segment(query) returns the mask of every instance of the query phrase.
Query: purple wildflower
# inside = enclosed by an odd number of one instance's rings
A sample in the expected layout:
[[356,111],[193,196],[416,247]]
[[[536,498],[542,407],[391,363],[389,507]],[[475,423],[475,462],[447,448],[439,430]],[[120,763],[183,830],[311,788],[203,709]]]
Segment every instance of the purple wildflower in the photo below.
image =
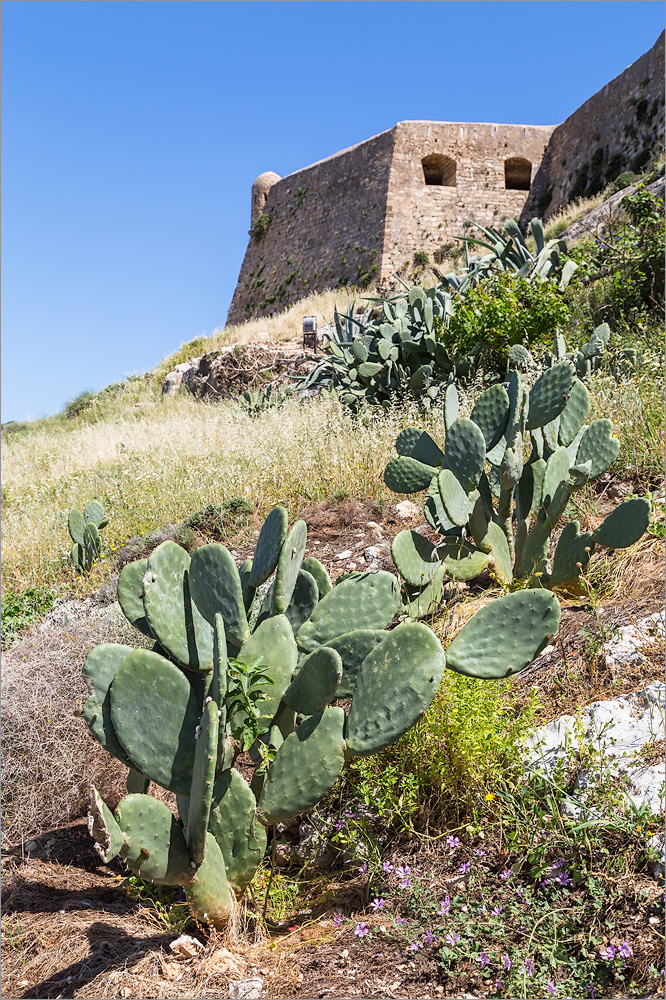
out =
[[342,921],[342,913],[340,912],[336,912],[333,918],[334,927],[338,928],[341,925]]
[[524,960],[523,968],[525,973],[528,977],[532,976],[536,969],[535,965],[529,957]]
[[393,871],[393,867],[391,863],[389,861],[385,861],[382,865],[382,869],[387,872],[389,872],[389,873]]
[[438,915],[443,916],[449,913],[450,907],[450,898],[447,896],[440,905],[440,907],[438,911]]
[[411,868],[408,866],[399,866],[394,870],[399,877],[403,877],[411,874]]
[[492,916],[498,916],[501,914],[503,907],[499,905],[495,907],[490,911]]
[[549,980],[546,985],[549,997],[556,997],[556,987],[554,983]]
[[367,872],[367,863],[364,862],[359,866],[358,871],[359,874],[363,874]]
[[458,837],[448,836],[446,839],[447,846],[452,849],[454,849],[460,846],[460,841]]
[[365,923],[361,922],[362,923],[357,923],[354,934],[360,938],[362,938],[367,935],[369,931]]
[[430,929],[425,932],[424,939],[425,943],[430,946],[435,942],[435,941],[439,939],[435,937]]
[[512,963],[507,953],[502,953],[501,960],[505,971],[509,972],[512,966]]
[[617,951],[617,946],[611,945],[607,947],[600,950],[600,957],[607,960],[613,959]]
[[589,987],[588,990],[588,994],[592,999],[593,1000],[596,996],[596,989],[593,981],[590,981]]
[[504,869],[499,875],[500,879],[505,881],[509,879],[511,876],[511,871],[507,869]]
[[409,946],[409,950],[415,952],[419,951],[422,945],[418,942],[414,942]]
[[482,969],[490,963],[490,959],[487,953],[481,952],[475,959],[479,964]]
[[564,871],[559,873],[555,879],[555,882],[559,885],[563,887],[572,884],[572,880],[568,872]]
[[460,939],[460,935],[457,935],[454,931],[453,933],[448,934],[445,939],[447,944],[451,946],[455,946]]
[[540,888],[544,889],[545,888],[549,885],[551,880],[548,878],[544,878],[544,879],[540,884]]
[[399,887],[403,889],[408,889],[412,887],[411,869],[408,865],[404,867],[400,866],[396,868],[396,873],[400,878]]
[[468,861],[461,864],[458,870],[460,873],[465,874],[469,873],[471,868],[471,862]]
[[625,959],[630,957],[633,953],[633,949],[627,940],[624,940],[618,949],[618,954]]
[[339,831],[345,826],[346,820],[342,818],[339,818],[334,825],[335,831]]
[[480,849],[474,849],[474,854],[477,856],[482,857],[486,856],[487,851],[486,853],[484,850]]
[[376,898],[370,903],[371,909],[375,912],[384,907],[386,901],[382,898]]

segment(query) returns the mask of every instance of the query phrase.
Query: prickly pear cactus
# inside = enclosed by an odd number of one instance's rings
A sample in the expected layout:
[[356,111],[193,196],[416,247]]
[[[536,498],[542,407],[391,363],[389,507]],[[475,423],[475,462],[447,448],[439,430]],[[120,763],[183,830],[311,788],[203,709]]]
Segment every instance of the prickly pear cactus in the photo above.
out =
[[[403,579],[408,611],[414,617],[423,617],[435,608],[446,577],[467,581],[487,570],[504,586],[521,579],[550,588],[574,586],[597,544],[619,549],[634,544],[646,530],[650,517],[650,503],[643,499],[624,501],[593,533],[581,533],[578,522],[570,522],[561,534],[550,565],[550,539],[573,493],[606,470],[618,456],[620,445],[610,420],[598,419],[586,424],[590,407],[589,393],[568,359],[548,367],[527,392],[517,371],[512,372],[505,383],[491,386],[478,397],[469,419],[458,418],[450,387],[444,414],[445,442],[443,450],[422,430],[407,427],[396,439],[397,456],[389,461],[383,479],[394,492],[409,493],[427,490],[424,513],[428,522],[443,538],[436,546],[415,532],[405,531],[397,535],[391,548],[394,562]],[[531,455],[525,463],[525,443],[531,442]]]
[[[164,542],[146,559],[126,566],[119,575],[118,596],[122,611],[139,632],[156,640],[153,650],[109,643],[90,652],[82,672],[91,693],[82,714],[94,739],[129,768],[128,793],[112,814],[95,789],[91,791],[89,829],[105,862],[119,855],[133,872],[161,884],[182,886],[196,919],[223,926],[263,860],[269,827],[307,811],[331,791],[348,758],[376,753],[399,739],[428,710],[440,683],[447,660],[439,641],[426,625],[412,622],[387,628],[402,609],[398,579],[383,571],[354,574],[333,585],[325,569],[312,555],[304,559],[308,530],[301,520],[288,531],[286,511],[279,507],[269,515],[259,537],[255,557],[237,569],[231,555],[220,544],[202,546],[190,557],[173,542]],[[452,669],[491,679],[521,670],[555,631],[560,608],[551,593],[545,608],[542,592],[525,591],[506,599],[507,606],[491,620],[480,611],[453,643]],[[163,803],[147,794],[150,781],[176,793],[180,823]],[[257,764],[250,783],[233,764],[244,749]],[[352,699],[348,711],[336,699]]]
[[71,559],[76,569],[81,573],[88,573],[94,562],[99,558],[101,551],[101,539],[99,531],[109,524],[102,506],[96,499],[86,505],[82,514],[78,509],[74,508],[70,511],[68,519],[68,528],[73,544],[71,551]]

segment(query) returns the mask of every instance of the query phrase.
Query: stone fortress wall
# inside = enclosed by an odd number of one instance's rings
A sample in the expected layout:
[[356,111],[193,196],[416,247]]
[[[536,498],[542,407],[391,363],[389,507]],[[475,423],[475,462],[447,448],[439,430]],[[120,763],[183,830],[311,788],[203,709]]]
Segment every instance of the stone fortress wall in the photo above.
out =
[[593,196],[624,171],[640,172],[658,152],[664,150],[664,32],[653,47],[595,94],[553,131],[549,144],[536,175],[523,211],[522,224],[536,215],[547,219],[576,198]]
[[560,126],[543,126],[415,121],[400,122],[387,131],[283,178],[272,172],[261,174],[252,187],[250,239],[227,319],[228,324],[277,312],[311,292],[347,284],[359,286],[390,282],[395,273],[407,269],[416,251],[424,251],[435,263],[453,237],[461,235],[467,220],[498,226],[508,218],[548,217],[573,198],[599,190],[623,170],[640,168],[664,141],[664,38],[663,34],[652,49],[596,94]]

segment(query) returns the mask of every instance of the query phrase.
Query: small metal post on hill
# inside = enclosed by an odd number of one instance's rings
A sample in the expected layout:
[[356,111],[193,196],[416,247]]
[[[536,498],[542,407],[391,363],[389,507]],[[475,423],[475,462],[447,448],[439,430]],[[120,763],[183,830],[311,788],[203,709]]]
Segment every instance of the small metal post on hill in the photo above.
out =
[[317,316],[307,316],[303,318],[303,349],[310,348],[315,354],[317,351],[318,340],[317,327]]

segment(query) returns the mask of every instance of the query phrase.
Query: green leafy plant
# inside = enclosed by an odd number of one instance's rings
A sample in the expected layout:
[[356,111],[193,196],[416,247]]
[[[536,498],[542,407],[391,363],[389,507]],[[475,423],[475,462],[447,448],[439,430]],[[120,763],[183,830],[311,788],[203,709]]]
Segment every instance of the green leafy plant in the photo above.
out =
[[[558,626],[560,608],[548,592],[526,591],[499,599],[499,626],[480,611],[452,641],[445,656],[438,639],[425,625],[409,622],[385,631],[401,608],[398,580],[384,571],[348,574],[333,586],[324,567],[313,557],[304,558],[308,530],[302,520],[288,530],[286,510],[277,506],[263,523],[254,556],[237,568],[228,550],[217,543],[197,548],[191,557],[172,541],[163,542],[148,558],[124,566],[118,581],[118,601],[129,622],[156,643],[152,650],[107,643],[90,652],[82,672],[91,692],[82,714],[94,738],[129,769],[128,794],[112,813],[93,787],[90,796],[90,828],[104,862],[119,854],[136,875],[159,884],[182,885],[196,919],[224,926],[233,910],[231,890],[242,895],[260,865],[267,843],[267,828],[307,811],[328,793],[341,774],[346,759],[370,756],[395,742],[417,722],[435,697],[446,664],[462,672],[500,676],[522,669]],[[151,780],[176,793],[182,828],[164,803],[145,794]],[[475,646],[485,644],[489,626],[495,637],[512,634],[508,655],[475,652]],[[232,765],[254,734],[250,754],[257,767],[249,785]],[[348,716],[333,700],[352,698]]]
[[108,525],[108,520],[105,515],[102,505],[97,500],[93,500],[84,507],[83,515],[76,507],[71,510],[68,519],[68,528],[73,544],[71,551],[71,560],[77,570],[82,574],[89,572],[93,564],[99,557],[101,553],[101,539],[99,531]]
[[271,216],[266,213],[261,213],[256,218],[251,232],[253,237],[256,242],[261,242],[267,234],[271,221]]
[[282,407],[293,395],[293,389],[289,386],[282,388],[275,388],[272,382],[266,389],[257,391],[253,393],[248,390],[244,391],[238,400],[241,409],[251,417],[257,417],[271,409]]
[[[545,370],[528,393],[517,371],[512,372],[505,384],[492,385],[479,396],[469,418],[458,417],[458,394],[454,385],[448,387],[444,407],[445,442],[443,452],[427,433],[412,426],[402,431],[396,441],[397,457],[390,460],[383,476],[388,487],[398,493],[427,492],[424,514],[431,527],[443,537],[437,546],[415,531],[401,531],[392,542],[392,556],[404,582],[410,612],[416,617],[428,614],[438,605],[447,576],[455,580],[471,580],[487,570],[504,586],[536,585],[553,589],[575,586],[597,544],[616,549],[631,546],[643,535],[650,521],[651,505],[644,497],[623,502],[593,532],[581,532],[578,520],[565,524],[549,567],[550,539],[574,493],[607,469],[621,449],[610,420],[601,419],[585,424],[590,408],[589,393],[567,360]],[[529,459],[524,461],[524,448],[531,442]]]
[[2,632],[2,649],[9,648],[21,635],[28,628],[39,620],[50,611],[57,596],[57,592],[44,584],[40,586],[28,588],[21,593],[3,593],[1,600]]

